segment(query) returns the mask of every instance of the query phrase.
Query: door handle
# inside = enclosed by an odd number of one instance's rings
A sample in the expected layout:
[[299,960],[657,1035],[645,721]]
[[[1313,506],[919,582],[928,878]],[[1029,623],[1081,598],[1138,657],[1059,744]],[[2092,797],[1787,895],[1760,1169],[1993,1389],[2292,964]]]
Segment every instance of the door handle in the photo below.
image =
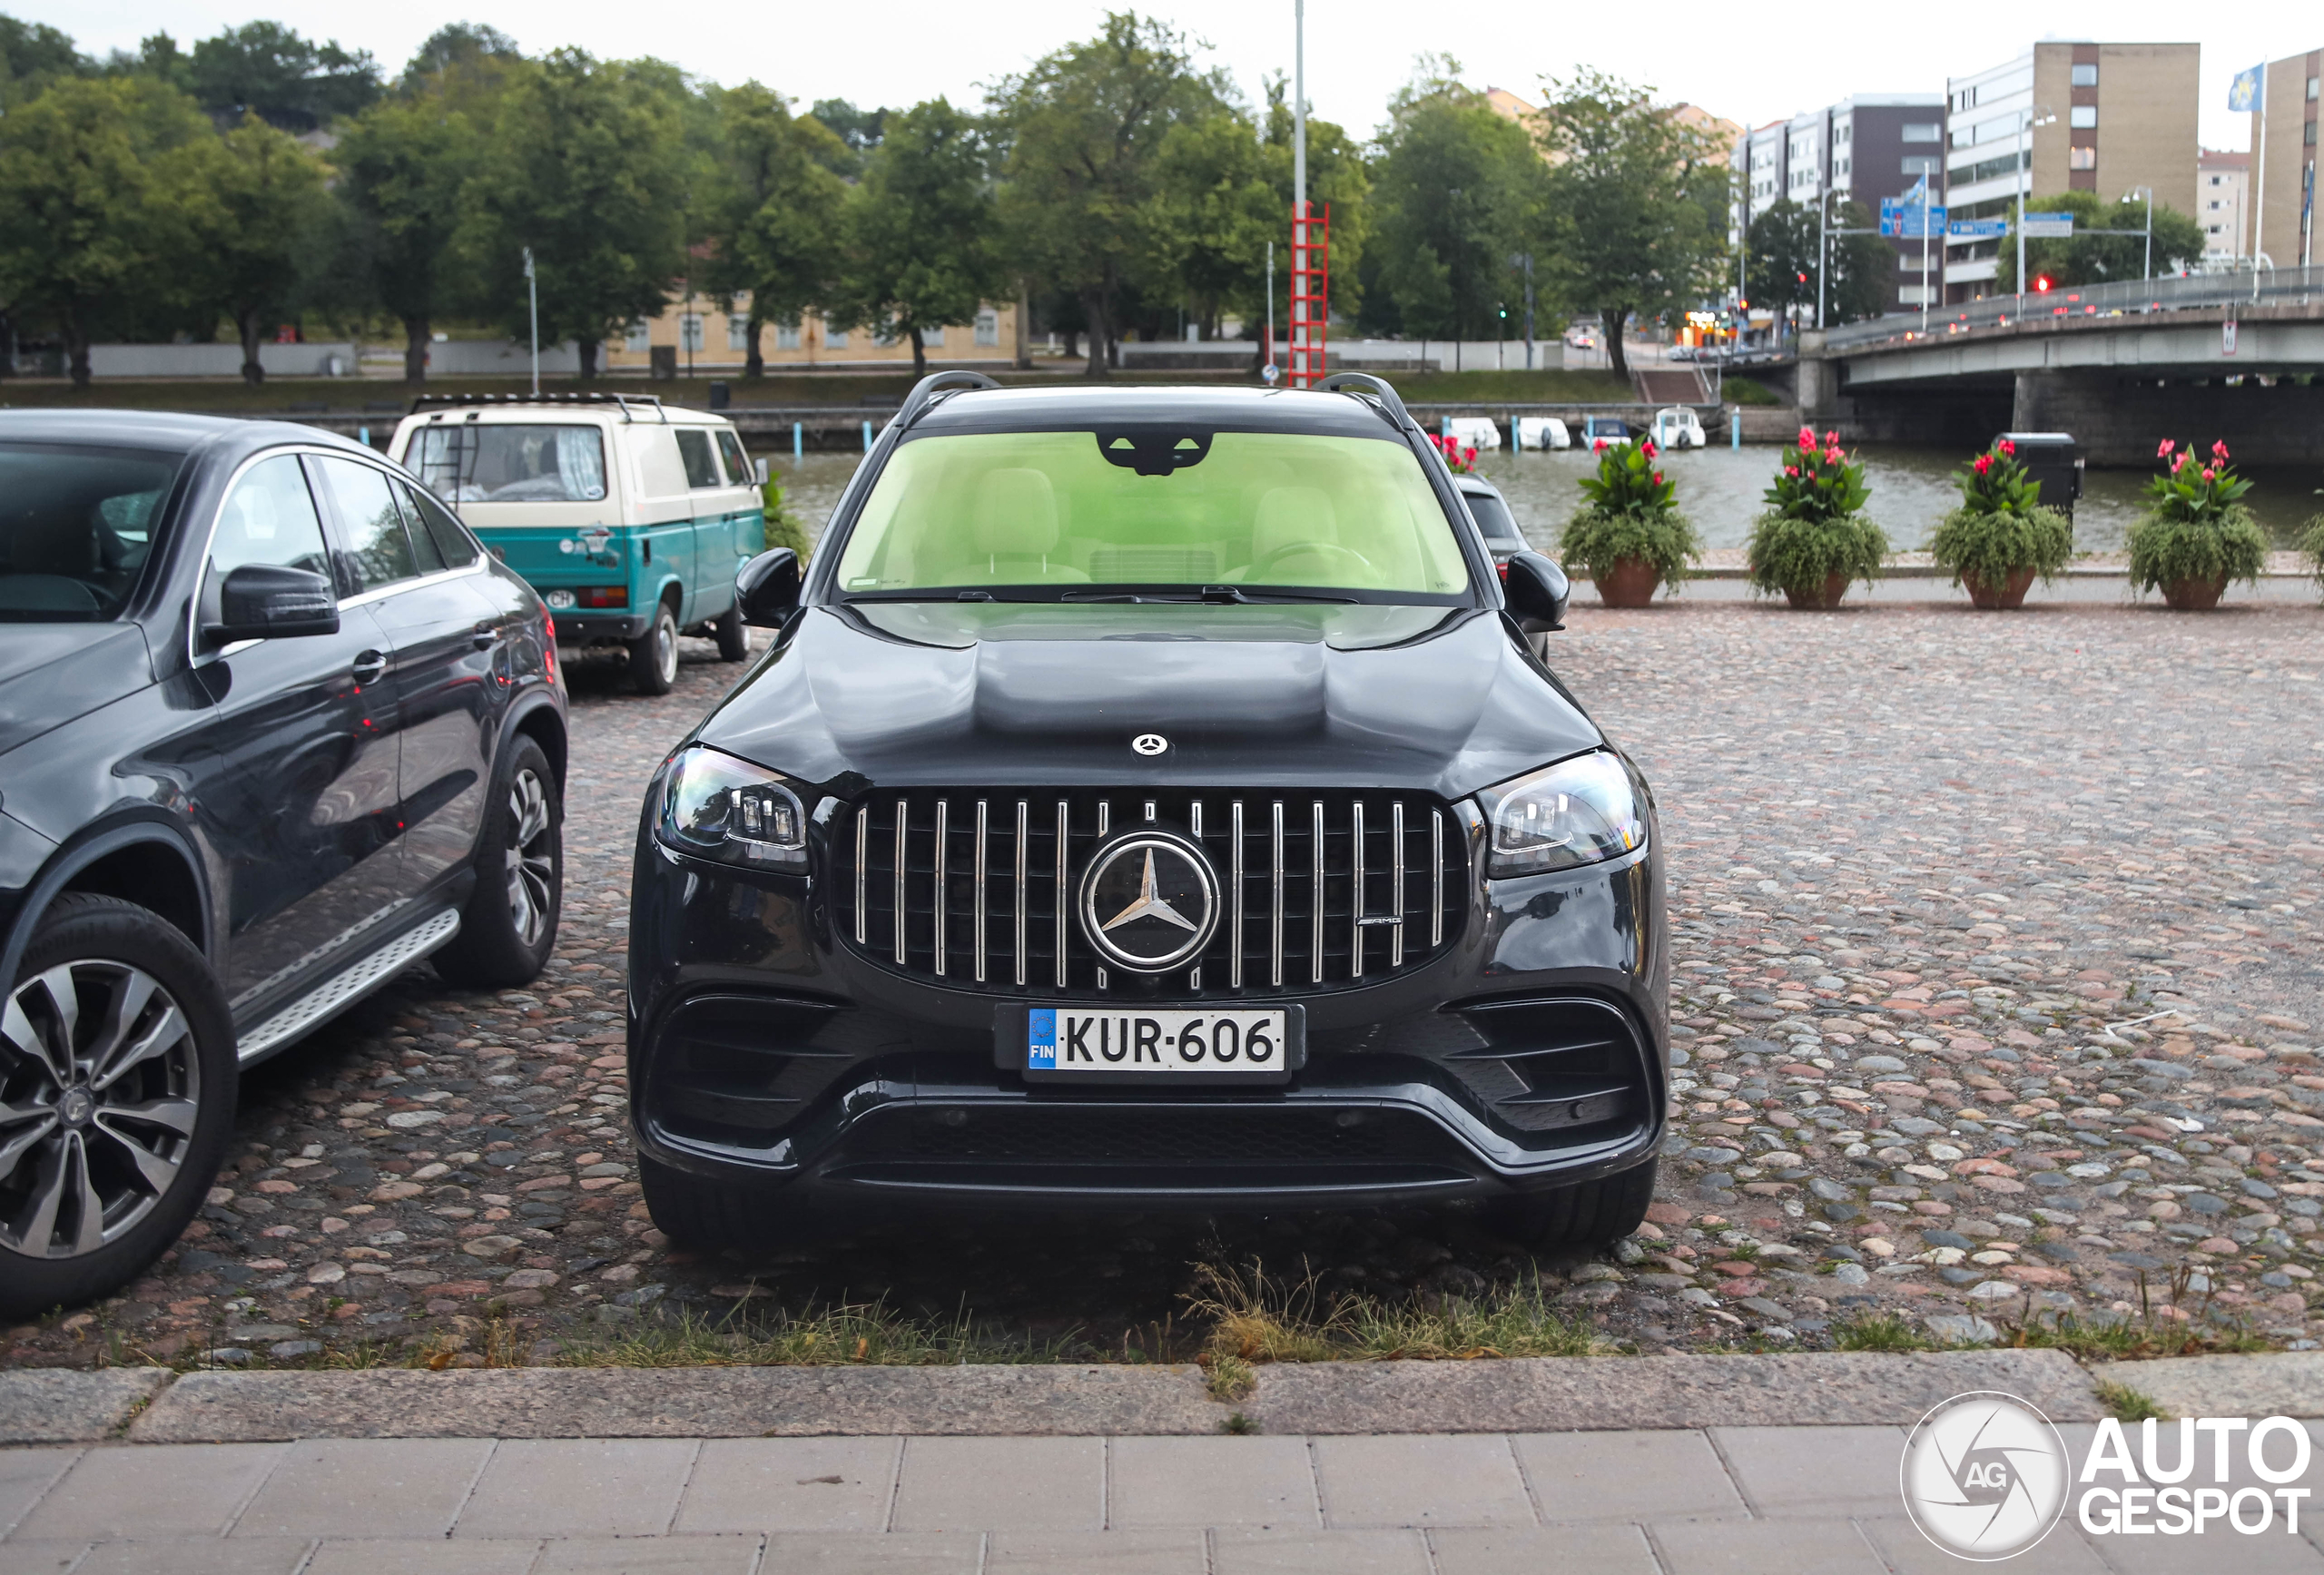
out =
[[490,649],[498,638],[497,629],[489,624],[478,625],[472,632],[472,643],[476,650],[482,651]]
[[365,650],[356,657],[350,668],[350,674],[359,684],[368,684],[379,681],[387,670],[388,657],[378,650]]

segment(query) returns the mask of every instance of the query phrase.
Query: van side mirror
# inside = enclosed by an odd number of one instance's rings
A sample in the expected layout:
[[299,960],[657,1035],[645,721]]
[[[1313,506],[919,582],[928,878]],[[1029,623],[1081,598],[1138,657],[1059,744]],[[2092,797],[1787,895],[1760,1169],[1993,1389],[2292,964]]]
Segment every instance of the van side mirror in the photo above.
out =
[[1505,608],[1522,632],[1532,634],[1562,629],[1571,593],[1569,578],[1556,563],[1540,552],[1525,551],[1513,555],[1507,562],[1504,577]]
[[736,576],[736,600],[744,624],[770,627],[782,625],[799,606],[803,576],[796,551],[784,546],[763,552],[746,562]]
[[340,626],[333,585],[326,576],[293,567],[262,564],[246,564],[231,570],[220,584],[218,618],[202,631],[208,644],[222,645],[245,640],[338,634]]

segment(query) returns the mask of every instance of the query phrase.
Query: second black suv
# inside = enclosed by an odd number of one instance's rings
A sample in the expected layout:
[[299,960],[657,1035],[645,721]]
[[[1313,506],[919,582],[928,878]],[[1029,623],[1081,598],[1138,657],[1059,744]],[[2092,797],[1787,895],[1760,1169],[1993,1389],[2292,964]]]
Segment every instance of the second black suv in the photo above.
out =
[[531,591],[407,476],[363,448],[303,427],[141,413],[0,413],[0,1317],[89,1299],[133,1278],[173,1241],[209,1189],[231,1127],[239,1068],[283,1048],[422,957],[456,982],[507,987],[531,979],[554,947],[559,909],[566,704],[549,618]]

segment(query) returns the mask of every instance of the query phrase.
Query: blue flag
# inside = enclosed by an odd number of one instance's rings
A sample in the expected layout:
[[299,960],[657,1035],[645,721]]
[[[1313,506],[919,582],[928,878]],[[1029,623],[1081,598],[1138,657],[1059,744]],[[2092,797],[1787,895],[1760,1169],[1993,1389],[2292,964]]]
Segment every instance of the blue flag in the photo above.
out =
[[2231,113],[2250,113],[2260,109],[2264,68],[2263,64],[2238,73],[2231,83],[2228,107]]

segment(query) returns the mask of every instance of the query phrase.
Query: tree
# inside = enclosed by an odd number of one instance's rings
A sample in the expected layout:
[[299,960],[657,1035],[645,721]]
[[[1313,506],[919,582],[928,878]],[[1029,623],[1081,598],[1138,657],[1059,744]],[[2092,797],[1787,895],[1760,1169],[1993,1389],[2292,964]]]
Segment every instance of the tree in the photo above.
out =
[[1779,325],[1790,318],[1796,307],[1814,302],[1817,249],[1817,218],[1813,211],[1787,198],[1779,200],[1751,221],[1746,241],[1746,289],[1752,306],[1773,311]]
[[478,145],[469,119],[433,94],[384,101],[357,117],[333,153],[342,176],[337,192],[350,212],[358,269],[371,298],[399,320],[406,332],[405,377],[412,386],[423,383],[435,320],[452,308],[458,293],[453,248],[460,229],[462,192],[476,164]]
[[186,84],[202,107],[214,114],[256,113],[274,126],[294,132],[310,131],[338,116],[357,113],[379,97],[382,88],[377,64],[367,52],[343,50],[335,40],[318,45],[280,24],[261,20],[196,43],[186,71]]
[[520,59],[521,52],[514,40],[497,29],[482,24],[453,23],[440,27],[425,40],[404,68],[403,79],[407,85],[460,68],[471,68],[489,61]]
[[31,24],[0,14],[0,109],[10,108],[34,96],[52,82],[67,77],[92,74],[93,64],[79,54],[70,35],[44,24]]
[[1167,130],[1157,154],[1157,191],[1140,221],[1149,238],[1141,271],[1156,294],[1182,303],[1190,318],[1214,338],[1225,310],[1246,300],[1260,310],[1267,244],[1287,237],[1288,202],[1275,189],[1267,148],[1247,118],[1222,108],[1216,114],[1180,121]]
[[[1898,269],[1898,254],[1892,242],[1875,233],[1827,233],[1826,321],[1834,325],[1878,316],[1887,309]],[[1852,201],[1835,203],[1828,221],[1831,231],[1866,231],[1876,229],[1876,216],[1862,204]],[[1938,249],[1933,241],[1932,254]]]
[[84,389],[90,381],[89,344],[99,325],[125,309],[135,292],[180,289],[198,258],[191,221],[206,200],[202,182],[192,177],[189,154],[213,135],[192,102],[162,84],[136,78],[65,80],[0,119],[0,299],[17,320],[28,316],[52,320],[64,342],[74,383]]
[[293,312],[330,249],[320,243],[331,212],[325,166],[294,139],[251,113],[222,137],[194,144],[202,151],[196,166],[208,198],[199,225],[202,241],[198,277],[204,298],[222,308],[235,324],[243,354],[241,379],[252,387],[264,381],[259,349],[271,327]]
[[1052,52],[1022,74],[1000,82],[991,96],[1006,149],[1002,212],[1019,272],[1078,297],[1089,328],[1088,375],[1106,377],[1123,292],[1146,267],[1147,220],[1157,194],[1159,148],[1175,123],[1215,113],[1227,96],[1222,77],[1196,72],[1181,36],[1160,23],[1126,13],[1109,13],[1101,36]]
[[[2026,266],[2031,278],[2049,278],[2054,286],[2067,288],[2142,279],[2147,265],[2147,207],[2143,196],[2108,202],[2094,192],[2074,191],[2027,200],[2026,208],[2033,212],[2069,212],[2074,215],[2076,234],[2070,238],[2026,238]],[[2160,203],[2153,208],[2152,271],[2157,277],[2176,272],[2203,255],[2206,238],[2199,222]],[[2016,207],[2013,202],[2006,215],[2012,229],[2001,239],[1995,293],[2016,292]],[[2130,234],[2092,234],[2100,230],[2141,231]]]
[[1485,333],[1509,290],[1510,261],[1538,226],[1544,180],[1541,165],[1524,131],[1454,78],[1458,64],[1439,58],[1423,62],[1423,74],[1393,100],[1372,185],[1376,209],[1372,321],[1418,338],[1465,338]]
[[869,326],[910,337],[916,376],[927,370],[922,330],[972,322],[980,305],[1000,290],[1003,279],[996,241],[997,224],[985,142],[976,120],[939,98],[886,118],[879,145],[869,159],[862,182],[848,196],[841,297],[834,319],[839,324]]
[[748,296],[745,377],[755,379],[764,374],[760,332],[768,322],[795,322],[804,312],[826,306],[835,296],[846,185],[830,165],[833,155],[847,156],[846,145],[816,118],[793,116],[782,96],[753,81],[719,96],[721,155],[713,176],[705,284],[732,310],[737,297]]
[[811,110],[813,118],[832,132],[847,151],[844,163],[833,167],[840,172],[852,175],[861,169],[863,159],[881,143],[887,120],[892,112],[883,108],[864,110],[843,99],[816,100]]
[[1724,152],[1707,134],[1651,101],[1649,92],[1587,68],[1569,81],[1549,81],[1549,102],[1538,117],[1537,134],[1549,161],[1549,277],[1564,305],[1576,311],[1596,311],[1601,320],[1613,372],[1627,376],[1622,329],[1630,316],[1661,317],[1690,308],[1713,289],[1722,266],[1729,177]]
[[[1353,318],[1363,305],[1363,265],[1374,229],[1373,175],[1361,146],[1337,123],[1317,119],[1311,113],[1306,122],[1308,199],[1329,209],[1330,307]],[[1271,182],[1277,197],[1277,233],[1287,246],[1294,182],[1295,122],[1285,84],[1279,75],[1268,86],[1264,144]],[[1256,289],[1243,304],[1246,310],[1265,308]],[[1287,292],[1287,271],[1279,272],[1279,288]],[[1263,285],[1263,271],[1253,282]]]
[[529,246],[537,267],[540,332],[546,341],[576,340],[583,379],[595,378],[603,340],[665,307],[671,281],[683,269],[688,196],[677,108],[631,64],[599,62],[577,49],[558,49],[514,81],[504,94],[464,197],[460,251],[480,284],[484,308],[520,339],[529,321],[522,253]]

